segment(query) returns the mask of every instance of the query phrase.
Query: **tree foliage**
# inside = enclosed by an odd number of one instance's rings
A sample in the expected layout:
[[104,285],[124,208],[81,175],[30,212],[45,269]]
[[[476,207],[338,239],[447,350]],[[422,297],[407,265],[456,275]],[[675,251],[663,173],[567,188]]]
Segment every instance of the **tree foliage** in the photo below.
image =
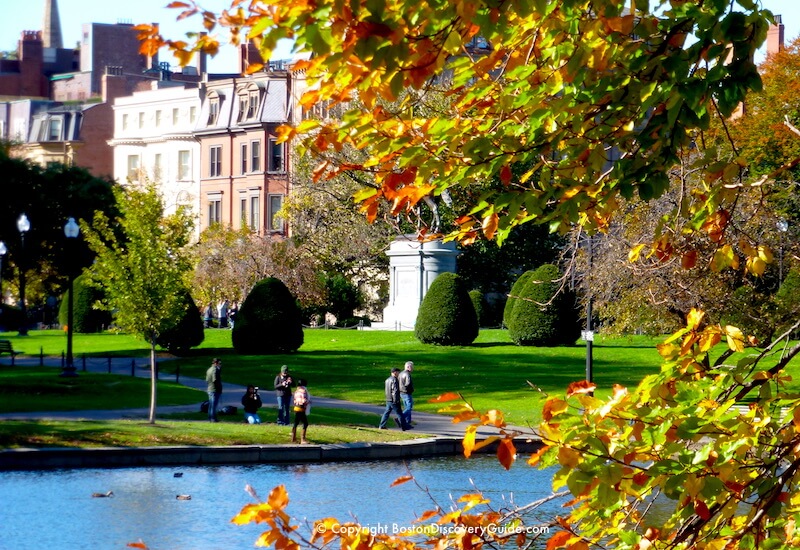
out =
[[258,282],[247,296],[237,314],[232,333],[232,343],[238,354],[253,355],[287,353],[295,352],[300,348],[304,340],[300,310],[293,295],[282,281],[274,277],[270,277]]
[[[191,237],[192,219],[188,211],[179,208],[173,215],[165,216],[163,202],[154,185],[149,183],[144,186],[117,188],[115,194],[120,210],[120,216],[111,221],[103,212],[96,212],[91,226],[82,222],[82,229],[89,245],[97,257],[89,272],[92,282],[102,288],[104,297],[102,303],[106,309],[113,312],[116,325],[123,330],[141,337],[150,344],[151,394],[149,421],[155,423],[157,376],[155,349],[158,337],[177,324],[187,310],[184,297],[185,281],[190,265],[186,248]],[[117,228],[124,237],[117,237]]]
[[464,282],[456,273],[441,273],[431,284],[420,305],[415,324],[415,335],[422,343],[455,346],[470,345],[477,337],[479,333],[479,326],[476,312]]
[[157,345],[168,350],[170,353],[179,354],[185,354],[188,350],[201,344],[204,339],[204,324],[200,311],[188,290],[184,289],[181,293],[184,304],[183,314],[175,325],[159,334],[156,340]]

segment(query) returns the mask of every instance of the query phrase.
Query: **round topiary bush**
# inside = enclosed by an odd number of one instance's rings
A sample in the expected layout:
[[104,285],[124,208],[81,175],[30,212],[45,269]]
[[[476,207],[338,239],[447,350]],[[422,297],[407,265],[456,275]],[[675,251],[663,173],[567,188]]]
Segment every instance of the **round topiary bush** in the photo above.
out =
[[516,344],[526,346],[553,346],[574,344],[580,334],[580,323],[574,293],[564,289],[559,292],[561,274],[558,268],[551,264],[545,264],[532,272],[514,305],[509,318],[509,336]]
[[478,323],[479,327],[486,326],[484,322],[484,313],[486,310],[484,297],[482,292],[478,289],[470,290],[468,294],[475,310]]
[[237,354],[258,355],[295,352],[304,342],[301,313],[295,298],[281,280],[271,277],[258,282],[246,297],[237,314],[232,332],[232,342]]
[[510,289],[508,297],[503,310],[503,325],[507,328],[509,327],[510,317],[514,305],[516,301],[516,297],[520,295],[527,282],[533,273],[534,271],[530,270],[523,273],[515,282]]
[[[73,280],[73,333],[94,333],[104,331],[111,323],[112,317],[110,312],[92,307],[103,297],[103,292],[99,289],[88,284],[88,278],[84,275],[80,275]],[[68,325],[68,307],[69,291],[68,289],[60,303],[58,316],[59,322],[63,327]]]
[[196,304],[188,290],[182,292],[182,296],[185,307],[184,313],[176,325],[165,331],[157,338],[156,343],[161,347],[166,349],[171,353],[178,355],[185,354],[190,348],[198,346],[204,341],[204,324],[202,316]]
[[442,273],[432,283],[419,307],[415,327],[415,336],[423,343],[446,345],[470,345],[478,335],[479,331],[477,316],[471,300],[462,280],[455,273]]

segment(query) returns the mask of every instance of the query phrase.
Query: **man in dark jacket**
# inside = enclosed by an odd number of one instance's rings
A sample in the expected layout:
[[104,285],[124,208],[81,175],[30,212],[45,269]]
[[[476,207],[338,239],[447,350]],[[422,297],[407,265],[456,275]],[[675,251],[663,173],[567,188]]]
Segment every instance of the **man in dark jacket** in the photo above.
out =
[[406,423],[401,410],[401,401],[397,376],[401,369],[393,368],[390,375],[385,381],[385,393],[386,407],[379,424],[379,429],[387,429],[386,425],[391,413],[394,412],[397,417],[395,421],[401,428],[404,431],[411,427]]
[[222,392],[221,367],[221,360],[218,358],[213,359],[211,367],[207,371],[206,377],[207,385],[207,390],[209,399],[208,414],[208,420],[211,422],[218,422],[217,415],[217,410]]
[[257,414],[262,405],[262,401],[258,393],[258,388],[252,385],[248,385],[246,392],[241,401],[244,409],[244,416],[246,421],[250,424],[260,424],[260,418]]
[[289,425],[290,421],[290,409],[293,381],[289,373],[287,365],[282,365],[279,376],[276,376],[274,383],[276,394],[278,409],[277,425]]

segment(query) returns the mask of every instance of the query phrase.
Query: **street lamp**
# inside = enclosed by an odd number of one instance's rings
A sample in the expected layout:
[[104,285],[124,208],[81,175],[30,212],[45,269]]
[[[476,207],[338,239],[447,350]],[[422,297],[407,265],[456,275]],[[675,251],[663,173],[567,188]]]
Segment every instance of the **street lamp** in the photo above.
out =
[[4,302],[3,298],[2,285],[2,265],[4,257],[8,251],[6,246],[3,241],[0,241],[0,311],[2,310],[2,306]]
[[783,236],[788,230],[788,222],[786,219],[782,218],[776,222],[776,226],[780,234],[779,259],[779,284],[782,284],[783,278]]
[[26,336],[28,333],[27,325],[28,326],[27,312],[25,296],[25,285],[26,281],[25,277],[24,260],[24,239],[25,233],[29,231],[31,226],[26,214],[22,213],[17,220],[17,228],[20,234],[21,241],[20,256],[17,262],[19,270],[20,295],[21,309],[21,322],[18,334],[20,336]]
[[80,231],[79,226],[73,217],[70,217],[64,227],[64,232],[70,245],[67,251],[69,256],[68,263],[68,289],[67,330],[67,343],[66,364],[60,375],[72,377],[77,375],[73,360],[73,307],[74,301],[73,294],[74,272],[74,247],[72,246],[78,236]]

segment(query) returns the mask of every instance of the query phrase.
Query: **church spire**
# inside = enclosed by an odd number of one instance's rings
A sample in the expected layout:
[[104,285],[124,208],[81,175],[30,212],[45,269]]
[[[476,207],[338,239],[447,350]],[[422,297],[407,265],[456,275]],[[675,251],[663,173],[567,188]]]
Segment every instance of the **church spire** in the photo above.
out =
[[48,48],[63,48],[63,42],[57,2],[57,0],[44,0],[45,7],[42,33],[43,43],[43,47]]

